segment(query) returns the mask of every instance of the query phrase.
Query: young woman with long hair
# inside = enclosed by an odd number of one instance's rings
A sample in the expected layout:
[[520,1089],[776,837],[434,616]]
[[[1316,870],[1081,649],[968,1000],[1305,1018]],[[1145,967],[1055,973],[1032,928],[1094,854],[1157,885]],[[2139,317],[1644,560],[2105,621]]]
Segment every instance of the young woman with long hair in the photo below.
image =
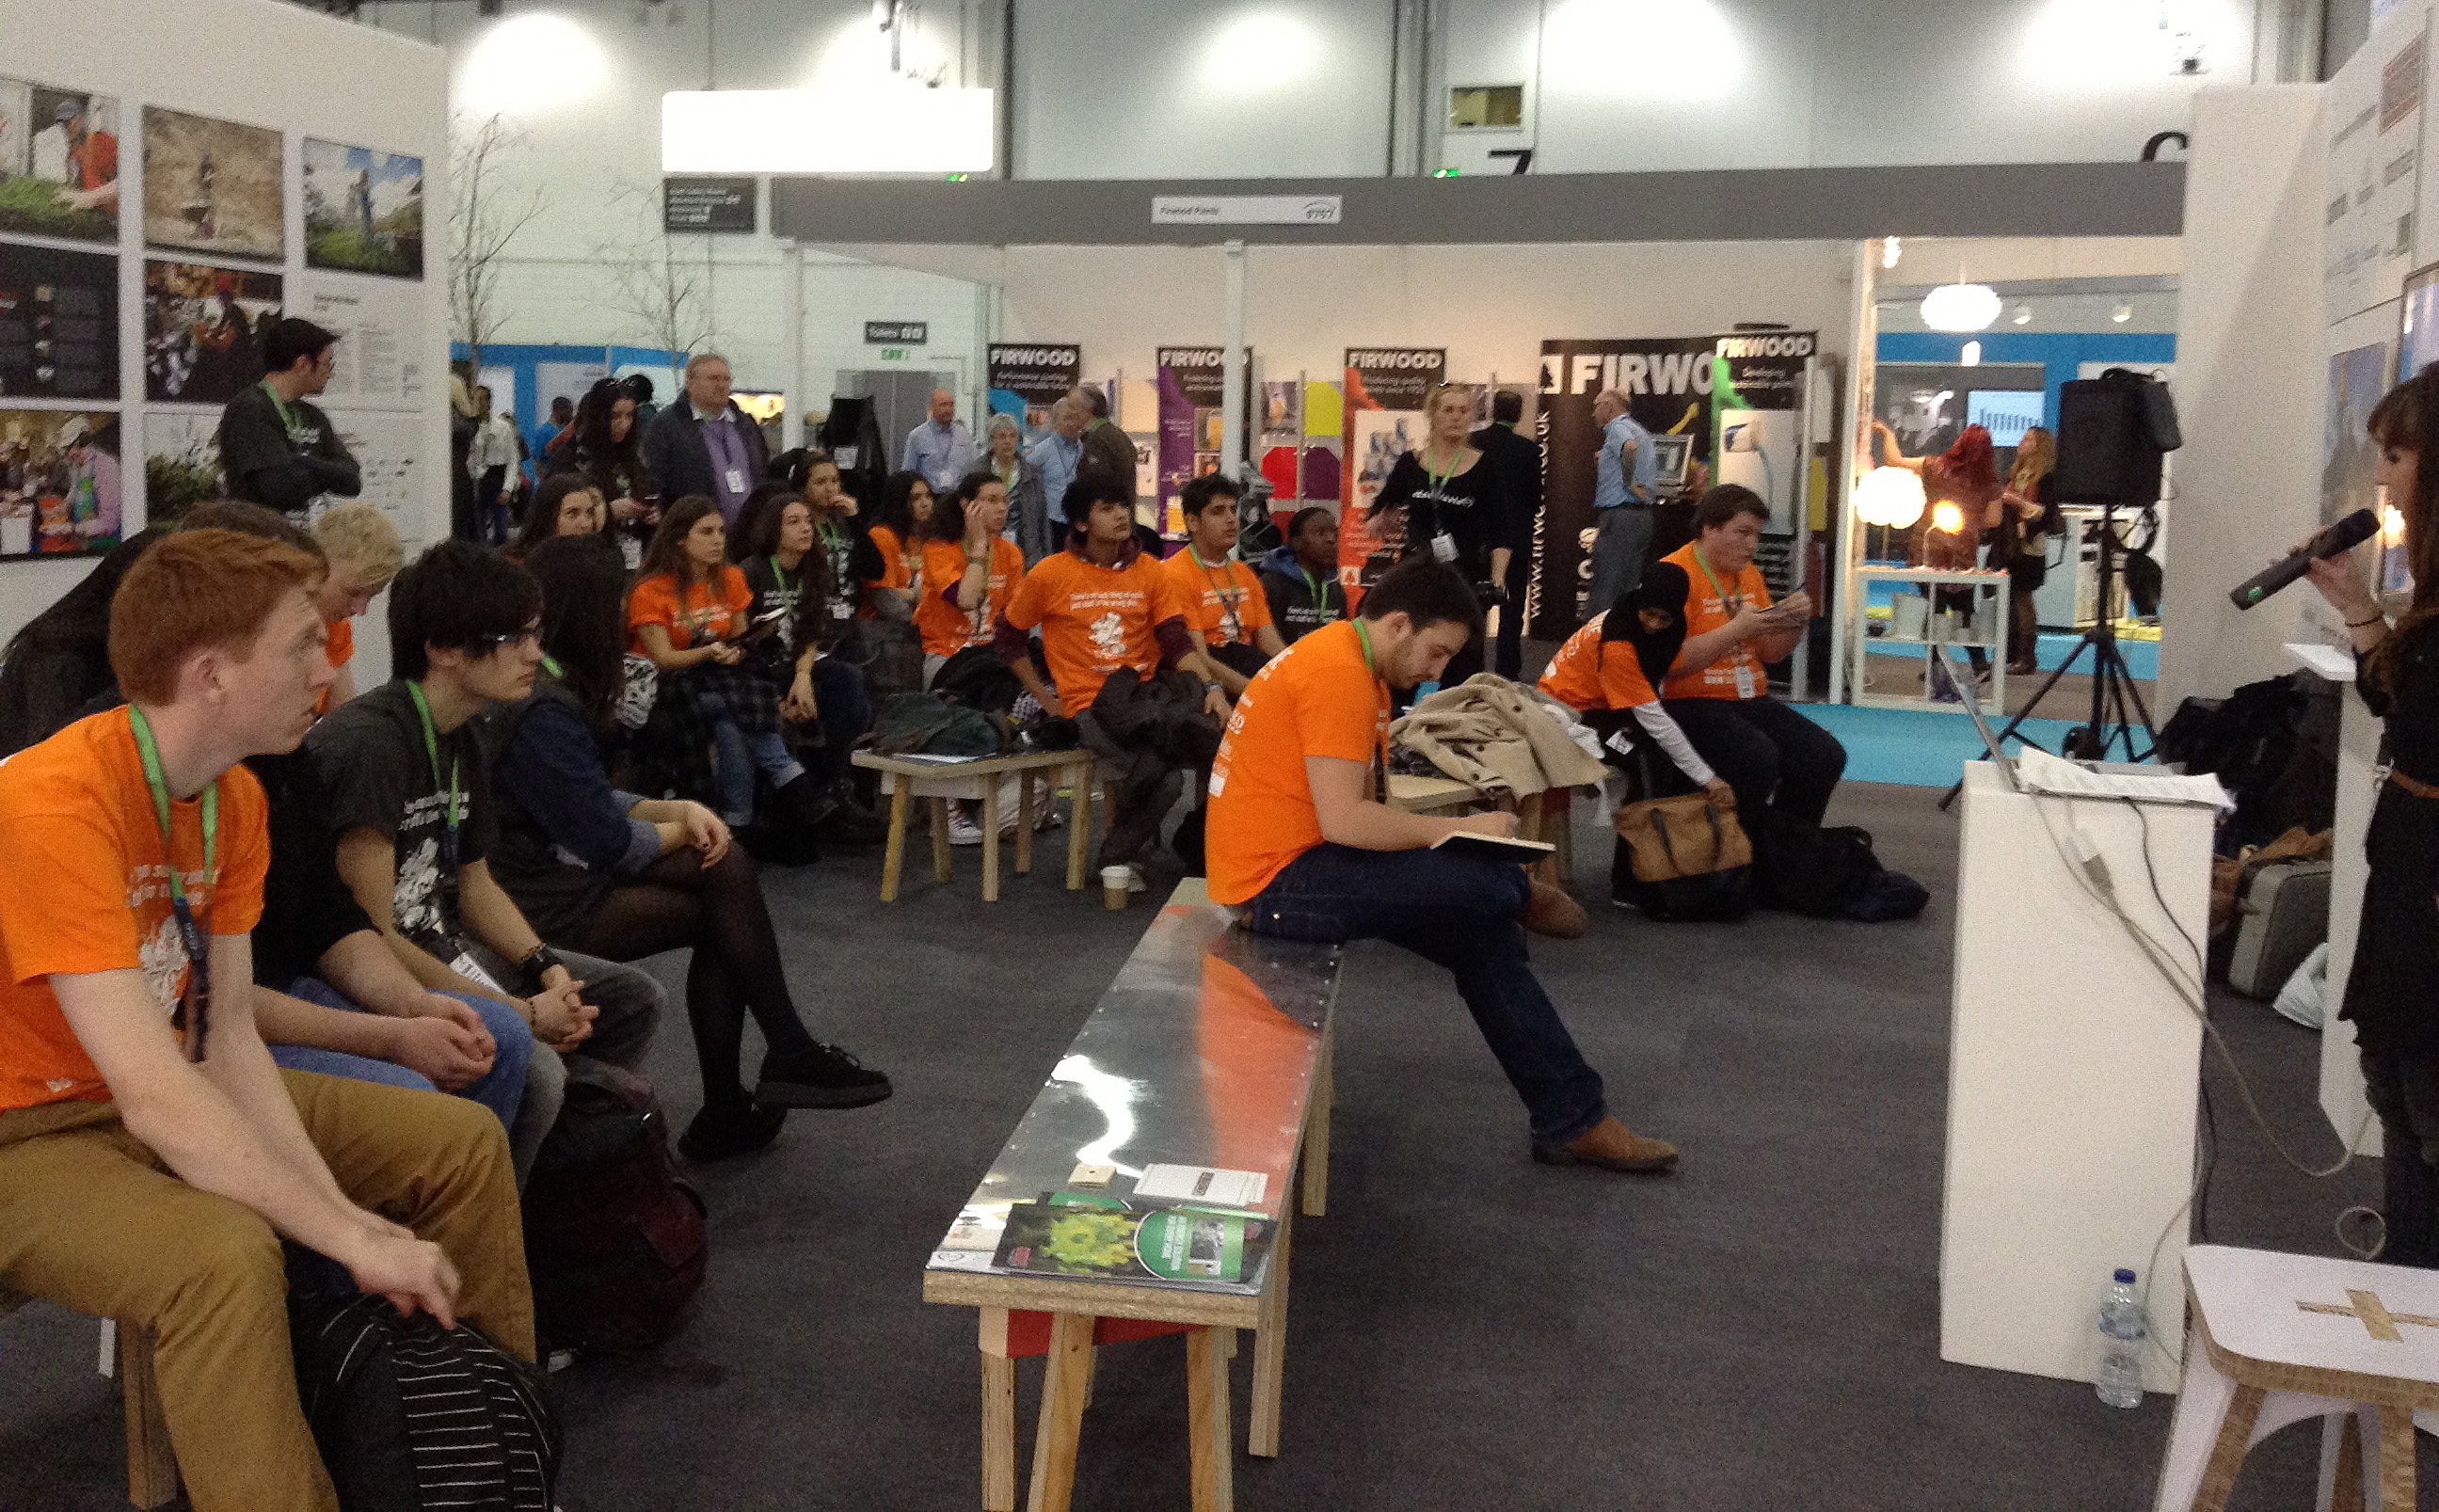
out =
[[[624,666],[624,565],[614,547],[597,535],[551,539],[538,545],[525,563],[543,589],[543,663],[531,695],[496,715],[498,838],[490,857],[492,872],[543,940],[571,951],[628,963],[671,949],[689,949],[686,1001],[703,1082],[704,1104],[679,1142],[688,1157],[702,1162],[760,1148],[774,1137],[789,1107],[861,1107],[890,1095],[888,1077],[809,1034],[792,1002],[757,872],[721,819],[698,802],[643,799],[613,788],[597,739],[611,728]],[[744,1021],[750,1012],[768,1046],[757,1084],[750,1094],[740,1077]]]
[[893,596],[910,614],[920,590],[920,560],[919,533],[935,507],[933,488],[916,471],[898,471],[885,480],[881,503],[867,532],[876,555],[864,564],[867,572],[877,567],[878,573],[866,579],[867,606],[894,618],[907,617],[881,608],[883,595]]
[[[754,598],[747,614],[752,624],[774,627],[768,652],[752,660],[780,695],[779,710],[784,720],[817,730],[821,747],[815,774],[837,807],[821,838],[865,845],[881,837],[886,826],[860,804],[853,792],[851,756],[855,741],[871,727],[873,708],[861,667],[838,652],[850,637],[853,622],[838,594],[829,554],[822,548],[821,527],[828,523],[807,498],[784,490],[756,515],[740,568]],[[819,465],[835,478],[835,469],[826,459]]]
[[[1465,577],[1485,607],[1504,606],[1503,585],[1519,532],[1513,506],[1495,470],[1483,465],[1483,454],[1467,442],[1472,427],[1472,390],[1464,384],[1436,384],[1426,398],[1427,436],[1421,448],[1401,454],[1383,482],[1369,516],[1398,531],[1398,557],[1423,556],[1455,567]],[[1453,686],[1485,668],[1484,649],[1478,637],[1453,657],[1442,675],[1443,685]]]
[[657,520],[654,483],[642,460],[640,447],[642,427],[637,421],[638,400],[626,383],[607,377],[596,382],[579,403],[570,442],[560,449],[569,467],[588,477],[605,502],[610,524],[631,571],[639,564],[643,549]]
[[968,648],[990,644],[999,612],[1006,605],[1024,573],[1023,551],[1003,534],[1009,507],[1008,489],[994,472],[977,471],[965,476],[954,494],[935,502],[917,533],[924,590],[913,614],[923,642],[925,685],[950,657]]
[[605,527],[606,512],[599,489],[583,473],[562,471],[547,475],[534,491],[519,532],[504,552],[512,560],[523,561],[541,542],[560,536],[599,534]]
[[2056,504],[2047,499],[2048,478],[2055,466],[2056,447],[2052,433],[2043,427],[2028,427],[2020,437],[2003,498],[1992,558],[1993,565],[2003,565],[2010,576],[2009,671],[2026,674],[2037,670],[2038,616],[2034,596],[2046,580],[2048,541],[2063,530],[2063,520]]
[[[1907,456],[1898,449],[1894,433],[1883,421],[1873,420],[1873,445],[1881,465],[1903,467],[1920,474],[1929,504],[1911,542],[1911,558],[1915,566],[1939,570],[1971,570],[1978,565],[1982,534],[2001,525],[2004,489],[1997,473],[1995,451],[1987,428],[1968,423],[1946,451],[1936,455]],[[1955,611],[1970,617],[1980,592],[1972,588],[1943,588],[1931,591],[1932,612]],[[1980,644],[1966,648],[1977,679],[1987,670],[1987,654]],[[1944,504],[1955,507],[1952,516],[1942,509]],[[1933,680],[1944,688],[1944,677]]]
[[2384,752],[2389,764],[2363,843],[2369,865],[2355,949],[2339,1017],[2353,1022],[2370,1103],[2380,1118],[2388,1159],[2383,1160],[2386,1263],[2439,1270],[2439,366],[2392,389],[2371,412],[2366,429],[2378,450],[2373,480],[2404,520],[2404,552],[2412,580],[2410,597],[2394,617],[2363,576],[2363,556],[2383,556],[2379,547],[2311,562],[2313,584],[2342,617],[2358,657],[2358,687],[2365,704],[2385,722]]
[[[752,593],[740,570],[726,560],[724,525],[712,499],[691,494],[667,507],[626,605],[632,650],[650,659],[661,673],[660,701],[672,701],[709,735],[716,748],[714,796],[725,823],[740,827],[754,821],[756,773],[767,777],[784,812],[810,830],[828,817],[829,805],[819,794],[818,786],[786,747],[775,695],[770,684],[744,664]],[[691,732],[679,731],[678,744],[685,744]]]

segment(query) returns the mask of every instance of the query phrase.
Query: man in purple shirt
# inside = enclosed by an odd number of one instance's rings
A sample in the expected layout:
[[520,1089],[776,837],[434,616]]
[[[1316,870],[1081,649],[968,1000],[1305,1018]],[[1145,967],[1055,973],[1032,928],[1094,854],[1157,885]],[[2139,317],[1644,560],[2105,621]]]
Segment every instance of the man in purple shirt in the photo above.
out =
[[703,494],[716,502],[726,524],[733,527],[746,496],[765,478],[767,461],[758,426],[730,400],[731,372],[725,359],[710,352],[691,357],[685,371],[685,402],[672,405],[654,418],[642,441],[644,460],[663,505],[692,494]]

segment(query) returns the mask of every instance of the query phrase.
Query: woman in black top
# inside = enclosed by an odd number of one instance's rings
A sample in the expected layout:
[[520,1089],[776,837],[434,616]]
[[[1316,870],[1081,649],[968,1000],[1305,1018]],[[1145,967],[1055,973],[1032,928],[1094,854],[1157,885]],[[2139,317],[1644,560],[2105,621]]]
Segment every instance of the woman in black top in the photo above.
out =
[[2048,541],[2064,529],[2058,506],[2047,500],[2048,477],[2055,464],[2056,447],[2052,432],[2038,426],[2026,428],[2020,438],[2001,504],[1998,530],[1990,562],[2006,570],[2010,578],[2010,622],[2007,635],[2008,671],[2026,674],[2037,670],[2038,614],[2034,596],[2046,581]]
[[[881,1101],[891,1090],[887,1077],[808,1033],[792,1003],[758,874],[719,818],[699,803],[642,799],[612,788],[596,738],[611,726],[623,674],[625,571],[614,551],[595,536],[544,541],[525,561],[544,591],[542,639],[547,656],[532,695],[491,715],[498,833],[489,859],[494,875],[545,941],[620,962],[688,948],[687,1003],[705,1101],[679,1143],[690,1159],[710,1160],[767,1146],[791,1107],[846,1108]],[[767,1044],[758,1082],[750,1095],[740,1078],[743,1023],[750,1012]]]
[[821,549],[820,525],[811,503],[792,491],[782,491],[765,502],[753,518],[740,567],[755,596],[746,615],[757,648],[752,664],[768,675],[780,694],[780,713],[793,726],[817,732],[822,745],[812,769],[838,806],[819,831],[821,838],[850,844],[872,843],[885,833],[885,824],[863,807],[854,792],[850,759],[855,741],[871,727],[873,707],[862,667],[842,652],[849,636],[851,600],[840,595],[830,553]]
[[561,449],[568,466],[584,474],[598,490],[608,508],[609,526],[632,572],[638,566],[658,517],[653,482],[640,456],[640,427],[635,422],[637,400],[618,380],[603,379],[592,385],[578,407],[571,444]]
[[2405,515],[2405,549],[2413,580],[2411,603],[2393,624],[2369,588],[2354,553],[2311,563],[2311,581],[2345,620],[2359,659],[2358,687],[2368,707],[2385,720],[2384,753],[2388,767],[2364,842],[2369,867],[2355,950],[2340,1016],[2354,1023],[2370,1100],[2383,1130],[2386,1243],[2380,1258],[2388,1263],[2439,1269],[2439,366],[2394,389],[2374,408],[2366,427],[2378,451],[2374,482]]
[[[1466,444],[1472,418],[1471,392],[1460,384],[1436,385],[1426,400],[1427,438],[1421,449],[1403,454],[1391,470],[1372,508],[1372,519],[1391,527],[1398,558],[1420,555],[1456,567],[1472,585],[1485,609],[1504,602],[1502,591],[1517,533],[1512,506],[1495,470],[1484,464],[1483,453]],[[1452,657],[1440,681],[1451,687],[1483,670],[1485,659],[1480,636]]]

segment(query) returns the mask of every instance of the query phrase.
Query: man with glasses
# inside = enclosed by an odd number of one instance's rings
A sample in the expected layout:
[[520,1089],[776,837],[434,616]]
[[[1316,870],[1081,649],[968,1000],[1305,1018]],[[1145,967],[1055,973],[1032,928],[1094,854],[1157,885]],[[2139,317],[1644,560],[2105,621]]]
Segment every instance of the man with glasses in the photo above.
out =
[[485,752],[470,722],[493,704],[524,699],[543,658],[538,641],[541,590],[525,570],[471,543],[449,541],[428,550],[393,581],[388,601],[394,680],[343,705],[315,726],[307,744],[331,807],[339,875],[397,957],[427,989],[475,993],[511,1007],[528,1023],[536,1042],[510,1145],[521,1183],[560,1110],[566,1077],[561,1056],[579,1053],[632,1070],[648,1051],[665,994],[650,976],[633,968],[547,948],[490,874],[487,860],[493,824]]

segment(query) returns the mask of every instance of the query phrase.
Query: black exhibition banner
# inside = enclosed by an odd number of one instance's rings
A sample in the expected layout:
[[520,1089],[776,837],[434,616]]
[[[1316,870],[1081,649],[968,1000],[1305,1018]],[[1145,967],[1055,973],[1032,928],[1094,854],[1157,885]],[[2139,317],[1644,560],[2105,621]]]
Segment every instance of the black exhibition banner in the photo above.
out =
[[117,400],[119,397],[118,261],[113,255],[0,243],[0,396]]
[[1537,639],[1563,639],[1587,617],[1582,599],[1589,586],[1595,465],[1603,436],[1592,414],[1594,399],[1612,387],[1625,395],[1629,415],[1653,435],[1686,435],[1696,458],[1708,457],[1714,336],[1674,338],[1544,340],[1541,347],[1541,399],[1536,421],[1543,455],[1542,507],[1535,521],[1525,606],[1525,633]]
[[664,229],[666,233],[753,233],[757,229],[757,181],[753,176],[668,177],[664,179]]
[[1002,391],[1030,405],[1049,405],[1081,383],[1080,346],[1071,343],[991,344],[987,347],[988,388]]

